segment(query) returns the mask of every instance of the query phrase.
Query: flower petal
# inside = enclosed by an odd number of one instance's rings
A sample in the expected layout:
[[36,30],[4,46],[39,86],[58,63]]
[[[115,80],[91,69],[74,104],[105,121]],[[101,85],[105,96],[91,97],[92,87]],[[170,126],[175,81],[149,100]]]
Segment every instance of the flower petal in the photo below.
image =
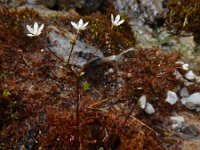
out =
[[124,21],[125,20],[123,20],[119,21],[116,25],[118,26],[121,25]]
[[44,25],[45,24],[42,24],[39,29],[38,32],[38,34],[41,34],[42,29],[43,31]]
[[28,31],[28,32],[33,34],[34,33],[34,29],[29,25],[26,25],[26,27]]
[[32,37],[36,35],[33,34],[27,34],[27,36]]
[[81,18],[78,23],[78,27],[79,29],[83,27],[83,20]]
[[33,30],[34,28],[34,33],[32,34],[37,34],[38,30],[38,23],[36,22],[35,21],[34,26]]
[[89,22],[86,22],[83,26],[83,28],[87,28],[85,27],[87,26]]
[[111,19],[112,25],[114,22],[114,17],[112,13],[111,15]]
[[115,19],[115,22],[118,23],[120,19],[120,15],[117,15]]
[[78,26],[75,22],[71,21],[71,25],[76,29],[78,28]]

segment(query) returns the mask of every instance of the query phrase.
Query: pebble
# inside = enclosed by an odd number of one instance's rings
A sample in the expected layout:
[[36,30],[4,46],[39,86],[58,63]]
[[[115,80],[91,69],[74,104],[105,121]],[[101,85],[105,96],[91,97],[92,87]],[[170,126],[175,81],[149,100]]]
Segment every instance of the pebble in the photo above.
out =
[[175,92],[171,91],[169,91],[167,92],[167,96],[166,100],[169,104],[173,105],[177,102],[178,98]]
[[186,87],[183,87],[180,92],[180,95],[182,98],[189,97],[189,93]]
[[183,132],[183,138],[188,139],[194,138],[198,136],[199,134],[199,132],[196,126],[192,124],[185,126],[180,130],[181,132],[182,134]]
[[193,73],[194,72],[190,70],[190,71],[185,74],[185,78],[191,81],[194,81],[196,77],[197,76]]
[[181,100],[182,104],[186,106],[188,109],[195,110],[198,112],[200,111],[200,94],[198,91],[197,93],[193,93],[193,94],[186,98],[182,98]]

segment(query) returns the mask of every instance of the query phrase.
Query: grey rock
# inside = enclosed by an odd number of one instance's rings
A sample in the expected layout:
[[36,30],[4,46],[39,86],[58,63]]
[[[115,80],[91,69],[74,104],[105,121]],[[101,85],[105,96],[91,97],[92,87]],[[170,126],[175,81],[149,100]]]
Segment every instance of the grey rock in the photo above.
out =
[[180,94],[180,95],[182,98],[189,97],[189,93],[186,87],[185,87],[181,89]]
[[[123,62],[124,59],[135,54],[136,49],[132,48],[130,48],[117,55],[107,56],[109,57],[104,57],[104,56],[101,50],[97,50],[95,47],[91,46],[80,40],[77,40],[73,51],[72,56],[69,63],[78,67],[81,68],[87,64],[87,65],[90,64],[90,67],[96,66],[101,64],[105,62],[119,63]],[[67,62],[71,48],[72,46],[70,42],[73,35],[67,31],[61,31],[57,29],[58,28],[52,26],[51,28],[52,28],[50,32],[48,33],[49,43],[49,49],[65,61]]]
[[172,128],[175,129],[181,129],[183,127],[185,120],[183,116],[171,116],[170,119],[172,122]]
[[181,100],[182,104],[186,106],[188,109],[195,110],[198,112],[200,111],[200,93],[198,92],[196,93],[195,93],[186,98],[182,98]]
[[28,2],[34,4],[38,4],[43,5],[49,8],[51,8],[55,7],[58,0],[27,0]]
[[155,109],[152,104],[151,104],[147,102],[146,105],[145,109],[144,110],[147,114],[151,115],[151,114],[155,113]]
[[102,0],[79,0],[79,9],[81,9],[83,13],[90,13],[95,11],[99,8],[100,4],[104,1]]
[[[79,40],[77,40],[76,44],[74,47],[73,53],[71,58],[70,60],[70,64],[75,65],[81,68],[86,65],[89,59],[92,58],[92,61],[100,59],[100,60],[104,57],[102,52],[99,49],[96,53],[96,48],[88,45],[85,43]],[[72,46],[70,42],[72,34],[68,32],[67,31],[65,35],[60,34],[55,31],[50,31],[48,37],[49,35],[50,47],[49,45],[50,50],[67,62],[71,48]],[[94,52],[96,54],[93,56]]]
[[133,17],[133,16],[139,20],[140,20],[140,24],[142,24],[145,22],[147,22],[154,23],[157,17],[159,17],[163,16],[163,13],[165,10],[162,3],[165,0],[139,0],[141,1],[135,0],[115,0],[114,3],[115,7],[120,11],[118,12],[125,12],[129,17]]
[[192,72],[194,71],[189,70],[191,71],[189,71],[185,74],[185,78],[191,81],[194,81],[196,79],[196,75]]
[[186,139],[191,139],[197,137],[199,134],[199,132],[196,126],[192,124],[190,125],[184,126],[181,130],[180,129],[181,133],[183,133],[183,138]]
[[72,9],[77,9],[81,10],[81,12],[85,13],[89,13],[97,10],[102,2],[104,1],[102,0],[28,0],[26,1],[30,4],[41,5],[43,5],[49,8],[53,8],[57,7],[57,9],[63,9],[67,10]]
[[168,91],[167,94],[166,102],[170,103],[169,104],[173,105],[177,102],[178,98],[175,92],[171,91]]
[[138,102],[140,106],[141,109],[144,109],[146,106],[146,95],[144,95],[140,97]]
[[[174,31],[171,31],[167,29],[164,25],[165,16],[166,16],[168,10],[167,9],[166,10],[164,5],[167,4],[168,0],[115,0],[114,3],[115,8],[121,13],[125,13],[130,19],[129,23],[131,26],[134,33],[135,38],[137,42],[137,47],[146,48],[158,47],[160,50],[167,51],[177,50],[185,53],[189,55],[193,52],[196,45],[194,40],[194,36],[192,33],[188,33],[182,32],[179,34],[174,34]],[[154,25],[154,29],[149,25]]]

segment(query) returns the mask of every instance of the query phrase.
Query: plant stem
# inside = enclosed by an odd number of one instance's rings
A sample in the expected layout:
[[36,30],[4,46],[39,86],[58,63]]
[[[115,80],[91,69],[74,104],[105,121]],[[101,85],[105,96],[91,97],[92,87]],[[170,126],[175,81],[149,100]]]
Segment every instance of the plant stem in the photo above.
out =
[[76,88],[76,97],[77,95],[76,104],[76,121],[77,135],[77,139],[79,139],[79,105],[80,93],[79,89],[80,85],[80,79],[78,75],[76,78],[77,79]]
[[69,64],[71,55],[73,51],[74,47],[74,44],[72,44],[72,45],[68,59],[67,64]]

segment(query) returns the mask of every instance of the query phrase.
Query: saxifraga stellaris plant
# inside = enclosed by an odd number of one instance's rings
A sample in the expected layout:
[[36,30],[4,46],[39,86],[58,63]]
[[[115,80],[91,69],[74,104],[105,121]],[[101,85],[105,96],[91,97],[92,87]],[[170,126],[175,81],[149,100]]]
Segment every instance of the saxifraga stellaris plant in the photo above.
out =
[[[51,54],[52,54],[58,59],[66,64],[66,66],[76,78],[76,126],[77,133],[76,135],[78,140],[79,138],[79,102],[81,101],[80,86],[81,81],[80,80],[81,76],[84,75],[85,66],[92,60],[93,57],[90,58],[87,62],[86,65],[81,68],[78,70],[76,70],[74,65],[70,63],[71,58],[76,44],[77,39],[81,31],[85,30],[87,27],[89,23],[89,22],[84,23],[82,19],[81,19],[76,23],[72,21],[71,20],[71,24],[76,31],[76,33],[71,36],[71,42],[70,40],[71,46],[71,47],[67,61],[64,60],[51,51],[51,49],[47,47]],[[35,37],[40,35],[44,27],[44,25],[43,23],[40,27],[36,21],[33,26],[32,28],[30,25],[28,25],[26,26],[27,30],[28,31],[27,36],[31,37]],[[120,15],[118,15],[114,18],[113,14],[111,14],[111,28],[110,32],[111,32],[113,28],[121,25],[122,23],[123,25],[124,20],[120,20]],[[98,49],[93,53],[93,55],[94,56]],[[23,53],[22,54],[23,56]]]

